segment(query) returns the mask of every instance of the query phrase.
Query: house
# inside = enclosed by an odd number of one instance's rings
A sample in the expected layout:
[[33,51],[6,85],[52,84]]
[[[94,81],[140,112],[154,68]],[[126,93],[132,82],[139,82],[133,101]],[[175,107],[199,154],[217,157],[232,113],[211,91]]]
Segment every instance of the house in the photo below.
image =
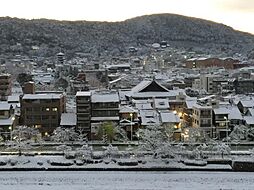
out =
[[254,100],[250,99],[251,100],[240,100],[237,104],[238,109],[239,109],[242,114],[247,114],[245,113],[249,110],[247,109],[254,107]]
[[14,110],[11,104],[10,104],[6,102],[0,102],[0,133],[1,137],[5,140],[10,139],[11,135],[10,135],[12,130],[13,130],[16,125],[17,120],[14,114]]
[[120,107],[119,113],[120,119],[119,125],[127,132],[127,136],[132,140],[134,136],[135,137],[137,136],[135,134],[139,127],[139,114],[137,109],[133,107],[128,105],[129,106],[124,106]]
[[216,136],[217,137],[220,139],[222,139],[228,136],[230,130],[229,127],[229,113],[230,113],[229,109],[226,108],[228,107],[218,107],[213,109],[213,124],[215,128]]

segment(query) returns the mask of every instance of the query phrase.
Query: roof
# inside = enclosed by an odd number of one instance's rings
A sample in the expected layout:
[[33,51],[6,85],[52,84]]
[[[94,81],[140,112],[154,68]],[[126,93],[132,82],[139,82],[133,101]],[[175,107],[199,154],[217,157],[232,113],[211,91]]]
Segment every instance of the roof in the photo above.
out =
[[22,99],[26,100],[27,99],[60,99],[62,96],[62,94],[54,93],[56,94],[51,93],[49,94],[25,94]]
[[124,107],[120,107],[119,113],[138,113],[138,110],[130,106],[122,106]]
[[76,96],[91,96],[91,91],[78,91],[76,94]]
[[13,125],[14,120],[13,122],[12,117],[5,119],[0,119],[0,126],[9,126]]
[[120,118],[117,116],[113,117],[91,117],[91,121],[119,121]]
[[162,124],[163,123],[179,123],[180,121],[180,117],[176,114],[175,114],[172,112],[161,112],[160,115]]
[[242,120],[243,119],[242,115],[237,106],[234,106],[230,107],[230,112],[228,118],[230,120],[234,120],[232,119],[237,120]]
[[250,99],[252,100],[240,100],[239,103],[242,102],[240,103],[244,106],[242,107],[247,107],[248,108],[253,107],[254,103],[254,100]]
[[153,80],[151,81],[143,81],[139,83],[139,84],[132,88],[132,93],[136,93],[144,91],[150,86],[153,85],[154,88],[158,88],[154,91],[155,90],[147,91],[148,92],[168,92],[169,90],[165,87],[158,83],[157,81]]
[[11,95],[10,97],[9,95],[7,101],[10,102],[14,102],[18,103],[20,99],[19,95]]
[[97,92],[93,93],[91,97],[91,101],[94,103],[99,102],[119,102],[120,100],[118,93],[110,91],[100,91],[102,92]]
[[61,115],[61,119],[60,126],[76,126],[76,114],[74,113],[62,113]]
[[254,116],[254,108],[248,108],[248,110],[251,116]]
[[194,105],[195,106],[197,103],[197,99],[195,100],[186,100],[186,103],[187,109],[192,109]]
[[139,110],[152,110],[153,109],[151,103],[147,103],[149,102],[145,103],[141,103],[135,104],[135,107]]
[[251,125],[253,125],[254,123],[254,117],[252,116],[244,116],[244,120],[246,121],[246,124]]
[[154,107],[158,109],[168,109],[170,107],[169,104],[168,99],[164,98],[165,99],[161,99],[155,98],[154,101]]
[[9,104],[6,102],[0,102],[0,109],[1,111],[10,110],[10,108],[11,104]]
[[159,118],[159,114],[154,110],[140,110],[141,121],[141,125],[159,125],[160,123]]
[[229,114],[230,112],[230,110],[228,108],[224,107],[221,107],[217,108],[213,109],[213,110],[215,114],[216,115],[225,114]]

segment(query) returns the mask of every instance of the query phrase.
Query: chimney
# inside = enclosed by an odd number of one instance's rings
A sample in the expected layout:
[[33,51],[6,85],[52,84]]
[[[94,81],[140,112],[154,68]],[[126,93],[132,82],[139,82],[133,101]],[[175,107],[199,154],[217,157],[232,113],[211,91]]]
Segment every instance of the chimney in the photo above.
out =
[[30,81],[30,82],[25,83],[23,87],[23,89],[22,89],[24,94],[35,94],[35,83]]

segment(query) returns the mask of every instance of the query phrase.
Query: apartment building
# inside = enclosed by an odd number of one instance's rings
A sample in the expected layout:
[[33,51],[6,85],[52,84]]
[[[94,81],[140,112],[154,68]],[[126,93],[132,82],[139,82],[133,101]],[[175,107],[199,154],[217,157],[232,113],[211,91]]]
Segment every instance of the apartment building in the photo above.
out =
[[45,136],[46,136],[54,131],[55,128],[59,127],[61,118],[61,114],[66,111],[66,99],[64,94],[62,93],[41,93],[39,94],[26,94],[22,97],[21,102],[21,123],[28,126],[38,128],[44,137]]
[[208,137],[213,137],[215,136],[214,132],[215,133],[213,126],[213,121],[212,106],[197,104],[193,106],[193,110],[192,125],[195,128],[199,128],[201,132],[203,132],[204,135]]
[[7,100],[7,98],[10,94],[11,96],[11,75],[9,74],[0,74],[0,100]]
[[77,124],[76,129],[78,130],[82,130],[83,132],[88,134],[87,136],[90,140],[91,136],[91,92],[89,91],[86,91],[82,92],[77,92],[76,95],[76,108],[77,120]]

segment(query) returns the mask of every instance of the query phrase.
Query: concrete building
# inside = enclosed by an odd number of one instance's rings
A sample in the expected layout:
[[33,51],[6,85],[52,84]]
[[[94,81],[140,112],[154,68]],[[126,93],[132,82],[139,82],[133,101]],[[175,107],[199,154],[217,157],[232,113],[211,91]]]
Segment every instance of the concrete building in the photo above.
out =
[[231,58],[192,58],[190,59],[189,59],[185,62],[186,68],[194,69],[199,68],[217,67],[223,67],[226,69],[234,69],[248,66],[249,64],[238,63],[241,61]]
[[11,96],[11,75],[9,74],[1,74],[0,77],[0,100],[7,100],[7,98],[10,94]]
[[196,105],[193,106],[193,110],[192,125],[195,128],[199,128],[202,133],[207,137],[213,137],[215,136],[215,132],[213,128],[213,121],[212,106],[196,104]]
[[81,130],[85,133],[87,133],[87,136],[90,140],[91,138],[91,92],[89,91],[86,91],[82,92],[77,92],[76,95],[76,105],[77,123],[77,127],[76,125],[77,130]]
[[22,97],[21,102],[21,123],[30,127],[34,127],[39,129],[43,136],[46,136],[54,131],[54,129],[60,126],[61,115],[66,109],[66,102],[65,95],[62,93],[43,93],[39,94],[26,94]]

